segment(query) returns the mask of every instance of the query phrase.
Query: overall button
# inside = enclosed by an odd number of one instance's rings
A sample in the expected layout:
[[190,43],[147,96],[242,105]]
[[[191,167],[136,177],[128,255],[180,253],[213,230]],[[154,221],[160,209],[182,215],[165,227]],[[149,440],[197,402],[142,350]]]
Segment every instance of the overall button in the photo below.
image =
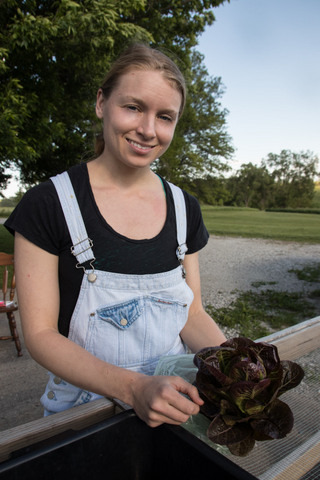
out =
[[55,395],[53,391],[49,391],[47,395],[47,397],[50,399],[52,399],[56,396]]
[[62,379],[59,377],[55,376],[53,381],[54,381],[55,384],[58,385],[62,382]]
[[128,324],[128,320],[125,318],[121,318],[120,323],[122,326],[126,326]]

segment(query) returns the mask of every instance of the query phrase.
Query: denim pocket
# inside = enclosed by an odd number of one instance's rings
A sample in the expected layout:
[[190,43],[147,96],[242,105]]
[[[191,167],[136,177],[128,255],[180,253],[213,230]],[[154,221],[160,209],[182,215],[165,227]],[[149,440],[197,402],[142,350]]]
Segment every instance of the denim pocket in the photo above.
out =
[[138,300],[134,299],[127,302],[108,307],[104,307],[97,310],[97,314],[100,319],[104,321],[109,322],[121,330],[125,330],[129,328],[138,318],[141,314],[141,308],[139,304]]
[[[134,298],[124,302],[99,307],[90,317],[88,331],[85,348],[94,355],[103,360],[119,366],[127,366],[133,362],[137,361],[139,363],[143,357],[144,331],[145,330],[142,316],[143,308],[143,300],[140,298]],[[134,347],[140,342],[138,351]]]

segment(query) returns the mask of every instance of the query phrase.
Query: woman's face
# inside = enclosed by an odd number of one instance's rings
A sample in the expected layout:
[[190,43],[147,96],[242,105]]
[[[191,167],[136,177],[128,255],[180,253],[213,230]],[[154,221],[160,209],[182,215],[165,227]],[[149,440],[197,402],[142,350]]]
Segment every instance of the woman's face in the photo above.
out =
[[152,162],[166,151],[171,142],[178,119],[179,111],[182,99],[180,92],[169,83],[160,72],[133,70],[120,77],[117,85],[112,92],[109,98],[105,99],[101,90],[98,91],[96,110],[98,118],[102,119],[105,144],[104,154],[109,161],[120,162],[131,167],[149,167]]

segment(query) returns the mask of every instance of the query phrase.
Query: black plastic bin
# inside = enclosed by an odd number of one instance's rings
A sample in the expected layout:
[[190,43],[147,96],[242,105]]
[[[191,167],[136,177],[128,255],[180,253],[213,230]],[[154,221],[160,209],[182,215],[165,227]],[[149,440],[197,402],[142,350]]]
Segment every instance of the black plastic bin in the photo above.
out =
[[79,432],[68,432],[14,454],[14,458],[0,464],[0,480],[61,480],[66,478],[79,480],[91,478],[113,480],[190,480],[202,478],[220,480],[256,480],[256,478],[208,446],[182,427],[163,425],[154,429],[149,427],[137,417],[133,411],[129,410]]

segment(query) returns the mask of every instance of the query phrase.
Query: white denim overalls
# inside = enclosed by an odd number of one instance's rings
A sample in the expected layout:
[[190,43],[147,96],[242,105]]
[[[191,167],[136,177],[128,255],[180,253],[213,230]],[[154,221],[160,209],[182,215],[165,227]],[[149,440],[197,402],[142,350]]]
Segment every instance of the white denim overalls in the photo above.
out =
[[[85,262],[93,262],[95,258],[93,252],[94,246],[88,236],[69,176],[66,172],[51,179],[55,186],[62,206],[73,244],[71,251],[77,257],[78,266],[85,270],[79,295],[71,320],[68,338],[81,346],[98,358],[115,365],[128,369],[152,375],[161,356],[186,353],[186,348],[179,335],[187,320],[189,307],[193,299],[193,293],[186,283],[182,264],[186,250],[186,213],[183,192],[177,187],[169,183],[173,194],[176,214],[178,244],[177,255],[181,265],[175,269],[164,273],[140,275],[112,273],[93,269],[86,270],[81,265]],[[97,394],[79,389],[49,372],[49,380],[41,401],[47,415],[65,410],[73,406],[79,405],[101,397]]]

